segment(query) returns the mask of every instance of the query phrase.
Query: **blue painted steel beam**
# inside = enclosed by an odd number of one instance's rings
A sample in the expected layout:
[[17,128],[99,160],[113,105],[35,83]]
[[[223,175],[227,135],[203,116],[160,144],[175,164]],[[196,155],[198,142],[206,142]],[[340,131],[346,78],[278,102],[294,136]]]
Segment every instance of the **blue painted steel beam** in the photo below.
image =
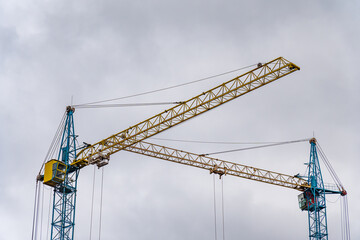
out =
[[307,202],[308,219],[309,227],[309,240],[327,240],[328,238],[327,222],[326,207],[325,190],[321,171],[316,148],[316,141],[313,137],[310,141],[311,146],[310,155],[308,177],[308,182],[311,187],[304,192]]
[[74,124],[73,117],[74,109],[70,107],[67,107],[67,116],[63,131],[61,143],[59,152],[58,159],[63,162],[68,166],[64,181],[54,188],[52,217],[51,230],[51,240],[74,240],[74,235],[75,209],[76,200],[77,178],[78,180],[79,169],[75,169],[69,165],[76,157],[76,137],[74,129]]

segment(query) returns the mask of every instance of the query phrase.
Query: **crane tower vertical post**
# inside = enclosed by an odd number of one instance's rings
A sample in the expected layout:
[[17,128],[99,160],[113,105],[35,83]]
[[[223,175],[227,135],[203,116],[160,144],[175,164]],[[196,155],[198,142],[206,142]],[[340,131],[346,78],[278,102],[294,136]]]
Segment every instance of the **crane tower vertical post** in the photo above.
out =
[[326,205],[325,190],[321,172],[320,166],[316,149],[316,139],[312,138],[310,141],[311,146],[308,176],[308,183],[312,186],[305,191],[305,195],[307,203],[308,218],[309,228],[309,240],[328,240],[327,220],[326,209]]
[[60,180],[60,184],[58,184],[54,187],[53,198],[52,220],[51,227],[51,240],[72,240],[74,236],[75,209],[76,199],[77,177],[78,179],[79,169],[73,167],[69,164],[76,158],[76,137],[74,129],[73,113],[75,109],[69,106],[66,108],[67,115],[62,135],[61,143],[58,158],[60,160],[53,160],[51,167],[54,171],[53,175],[57,175]]

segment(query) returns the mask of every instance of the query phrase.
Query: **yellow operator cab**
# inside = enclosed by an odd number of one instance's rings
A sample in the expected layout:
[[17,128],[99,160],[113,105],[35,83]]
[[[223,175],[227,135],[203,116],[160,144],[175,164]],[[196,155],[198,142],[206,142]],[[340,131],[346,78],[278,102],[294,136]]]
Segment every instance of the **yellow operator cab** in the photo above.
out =
[[58,160],[54,159],[53,159],[45,163],[44,178],[44,179],[43,183],[50,186],[54,187],[64,181],[67,168],[66,164]]

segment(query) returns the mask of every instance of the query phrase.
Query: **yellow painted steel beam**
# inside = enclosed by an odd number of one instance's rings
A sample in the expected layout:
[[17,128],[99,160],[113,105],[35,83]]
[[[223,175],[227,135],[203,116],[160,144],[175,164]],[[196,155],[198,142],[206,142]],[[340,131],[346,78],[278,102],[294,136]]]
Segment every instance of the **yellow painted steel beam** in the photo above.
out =
[[252,180],[298,190],[303,191],[310,186],[307,181],[301,178],[284,174],[262,169],[222,160],[209,157],[188,152],[167,147],[142,141],[134,144],[124,149],[124,150],[164,160],[209,170],[212,173],[221,175],[230,175]]
[[78,155],[71,165],[82,168],[92,162],[102,161],[102,159],[109,159],[110,155],[152,136],[217,107],[236,98],[274,81],[295,71],[300,70],[298,66],[281,57],[279,57],[267,63],[258,65],[258,67],[229,81],[223,83],[218,86],[213,88],[177,105],[158,114],[150,118],[96,143],[82,150]]

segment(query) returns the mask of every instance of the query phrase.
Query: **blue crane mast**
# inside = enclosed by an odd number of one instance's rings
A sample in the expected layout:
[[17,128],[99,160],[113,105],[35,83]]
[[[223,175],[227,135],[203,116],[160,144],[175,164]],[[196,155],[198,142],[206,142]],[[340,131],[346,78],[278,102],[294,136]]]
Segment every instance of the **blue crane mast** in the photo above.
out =
[[308,172],[307,179],[308,183],[311,187],[305,189],[303,193],[298,196],[300,209],[308,211],[309,238],[309,240],[327,240],[328,238],[327,220],[326,207],[326,194],[339,194],[343,196],[347,194],[344,189],[334,190],[325,188],[324,184],[321,170],[317,150],[317,143],[315,138],[313,138],[309,141],[311,145],[310,152],[310,156],[308,166]]
[[69,106],[66,108],[66,118],[62,134],[60,147],[58,157],[59,160],[53,159],[45,164],[45,168],[44,183],[53,187],[53,204],[52,211],[51,234],[51,240],[70,240],[74,239],[74,232],[76,197],[77,181],[79,173],[79,169],[69,164],[76,158],[77,149],[75,133],[73,115],[75,109]]
[[308,182],[312,187],[308,189],[305,192],[307,203],[309,230],[309,240],[315,239],[314,240],[328,239],[328,237],[326,207],[325,190],[321,171],[318,157],[316,149],[316,141],[313,137],[310,141],[311,146],[310,155],[308,175]]

